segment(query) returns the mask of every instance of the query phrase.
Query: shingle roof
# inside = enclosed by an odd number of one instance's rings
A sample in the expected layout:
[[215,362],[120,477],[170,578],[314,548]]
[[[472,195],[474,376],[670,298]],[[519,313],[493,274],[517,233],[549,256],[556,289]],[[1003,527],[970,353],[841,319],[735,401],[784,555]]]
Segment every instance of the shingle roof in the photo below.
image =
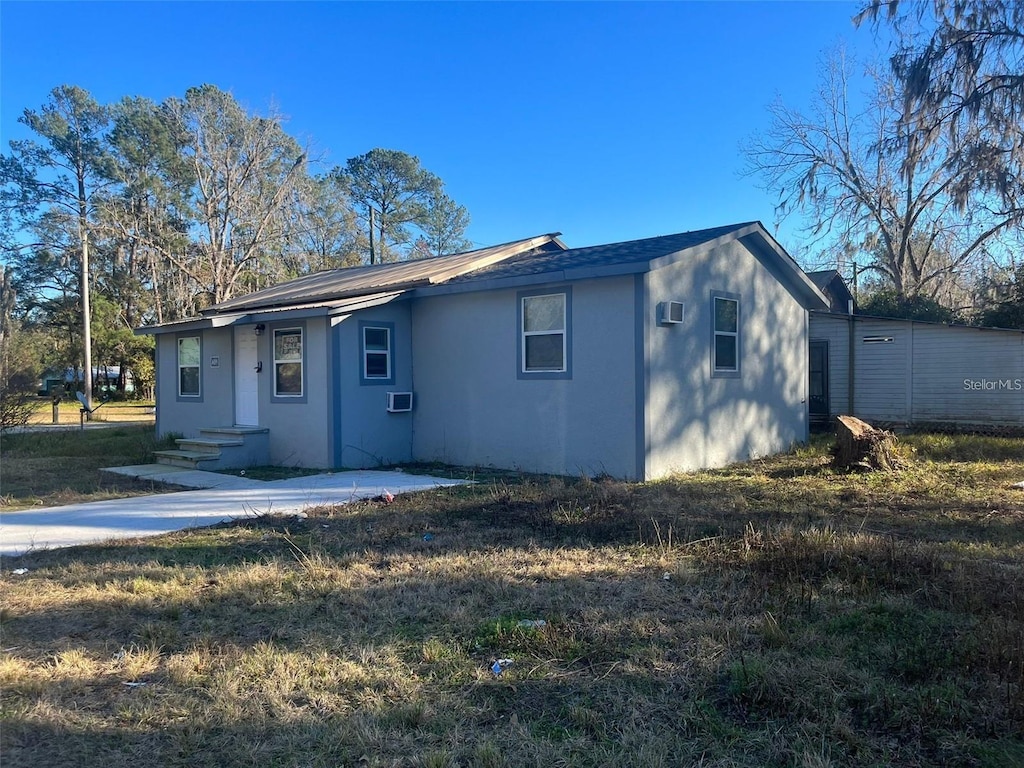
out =
[[542,253],[521,254],[504,260],[491,266],[458,276],[447,282],[456,283],[527,276],[581,269],[607,267],[615,265],[647,262],[707,243],[750,226],[757,222],[747,222],[726,226],[623,242],[599,245]]
[[836,269],[828,269],[826,270],[815,271],[806,273],[811,281],[821,290],[824,291],[835,277],[841,275]]
[[[483,290],[503,285],[592,278],[658,269],[686,256],[686,251],[703,246],[713,247],[730,240],[753,238],[747,245],[782,267],[779,277],[808,308],[825,307],[828,300],[758,222],[745,223],[630,241],[569,249],[558,239],[558,232],[453,255],[398,263],[331,270],[309,275],[219,304],[202,311],[202,317],[181,321],[187,325],[231,323],[234,319],[284,310],[338,312],[356,308],[348,306],[357,298],[369,306],[414,291],[414,295]],[[142,328],[139,332],[158,333],[172,330],[172,324]]]
[[559,232],[534,237],[462,253],[404,262],[335,269],[308,275],[259,291],[222,302],[203,311],[204,316],[267,308],[310,304],[389,291],[404,290],[421,286],[441,283],[461,274],[490,266],[508,258],[550,248],[560,250],[566,248],[558,239]]

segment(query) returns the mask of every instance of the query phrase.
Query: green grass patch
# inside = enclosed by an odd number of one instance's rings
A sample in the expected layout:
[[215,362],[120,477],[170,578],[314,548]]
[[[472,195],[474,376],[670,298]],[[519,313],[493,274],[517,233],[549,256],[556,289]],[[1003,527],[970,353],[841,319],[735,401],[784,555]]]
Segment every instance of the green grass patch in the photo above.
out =
[[324,469],[310,469],[298,467],[263,466],[240,469],[230,469],[218,470],[222,474],[227,474],[237,476],[241,476],[260,481],[274,481],[314,475],[322,473]]
[[157,440],[153,425],[142,425],[83,430],[31,431],[15,434],[4,434],[0,439],[0,498],[3,508],[14,509],[36,506],[50,506],[151,493],[167,489],[154,483],[100,473],[100,468],[151,463],[154,450],[174,447],[173,437]]

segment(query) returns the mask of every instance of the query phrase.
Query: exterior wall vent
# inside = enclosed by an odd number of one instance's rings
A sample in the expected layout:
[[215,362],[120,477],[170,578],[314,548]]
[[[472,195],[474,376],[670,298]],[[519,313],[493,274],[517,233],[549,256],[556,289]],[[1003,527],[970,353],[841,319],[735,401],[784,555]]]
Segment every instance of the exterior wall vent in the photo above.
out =
[[660,324],[664,325],[679,324],[683,322],[684,318],[684,303],[679,301],[668,301],[662,302],[658,305],[658,319]]
[[394,413],[411,412],[413,404],[413,392],[387,392],[387,412]]
[[867,336],[863,338],[863,343],[868,344],[890,343],[894,343],[894,338],[887,336]]

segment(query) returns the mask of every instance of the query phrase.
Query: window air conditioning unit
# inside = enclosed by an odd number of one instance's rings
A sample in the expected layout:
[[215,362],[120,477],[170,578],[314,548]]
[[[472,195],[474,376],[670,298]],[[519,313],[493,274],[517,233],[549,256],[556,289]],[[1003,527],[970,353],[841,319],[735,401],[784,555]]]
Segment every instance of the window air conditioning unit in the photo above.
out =
[[665,325],[682,323],[684,319],[684,303],[679,301],[667,301],[659,303],[659,323]]
[[387,412],[394,413],[411,412],[413,403],[413,392],[387,392]]

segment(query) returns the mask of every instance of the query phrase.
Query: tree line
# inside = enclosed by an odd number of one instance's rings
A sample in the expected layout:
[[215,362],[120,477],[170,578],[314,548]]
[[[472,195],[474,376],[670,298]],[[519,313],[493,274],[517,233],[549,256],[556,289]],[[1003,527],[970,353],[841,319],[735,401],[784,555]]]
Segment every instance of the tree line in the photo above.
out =
[[[779,99],[770,107],[771,127],[747,145],[748,170],[777,195],[780,218],[796,212],[808,223],[804,231],[822,266],[836,266],[861,289],[862,308],[874,313],[1024,328],[1024,259],[1020,258],[1024,225],[1024,3],[986,0],[932,0],[925,2],[870,0],[854,20],[859,26],[892,31],[893,44],[887,61],[854,62],[840,49],[824,62],[819,88],[807,110],[792,109]],[[863,100],[850,97],[860,73],[868,84]]]
[[[205,306],[315,270],[455,252],[466,248],[467,210],[446,195],[443,182],[408,153],[376,148],[330,170],[316,173],[308,150],[288,134],[278,113],[255,114],[216,86],[204,85],[158,104],[135,96],[104,106],[76,86],[58,86],[39,110],[26,109],[20,119],[33,138],[14,141],[0,159],[0,384],[10,390],[15,376],[44,367],[80,366],[88,396],[93,361],[128,363],[143,380],[151,368],[149,340],[132,336],[131,328],[193,315]],[[828,63],[810,110],[796,110],[779,101],[771,107],[771,127],[747,145],[748,169],[777,194],[779,216],[800,213],[819,265],[837,266],[859,290],[862,309],[876,313],[1024,328],[1024,11],[1024,3],[993,0],[868,0],[855,20],[862,28],[893,31],[889,58],[864,69],[869,89],[865,103],[849,97],[859,66],[839,52]]]
[[143,97],[126,97],[113,104],[100,104],[81,87],[66,85],[55,88],[40,109],[26,109],[18,120],[30,130],[31,138],[13,141],[0,159],[0,360],[5,388],[22,387],[46,368],[82,370],[85,392],[91,397],[91,372],[100,365],[116,363],[144,380],[151,372],[151,339],[133,336],[134,327],[192,316],[205,307],[300,275],[331,268],[431,256],[467,250],[468,211],[447,195],[443,181],[408,153],[378,147],[329,170],[318,171],[308,149],[287,133],[280,113],[254,113],[215,85],[200,85],[159,104]]

